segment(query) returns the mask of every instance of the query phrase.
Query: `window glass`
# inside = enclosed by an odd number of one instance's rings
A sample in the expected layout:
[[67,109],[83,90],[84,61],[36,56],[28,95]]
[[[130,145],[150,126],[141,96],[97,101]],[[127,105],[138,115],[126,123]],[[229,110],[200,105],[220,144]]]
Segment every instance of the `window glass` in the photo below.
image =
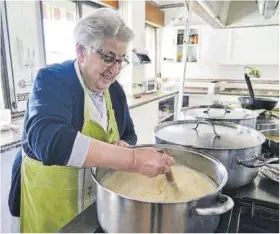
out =
[[73,31],[75,26],[78,19],[76,8],[76,3],[68,1],[43,1],[43,13],[44,35],[45,43],[46,59],[46,63],[49,64],[62,62],[66,60],[75,59],[75,46],[73,38]]

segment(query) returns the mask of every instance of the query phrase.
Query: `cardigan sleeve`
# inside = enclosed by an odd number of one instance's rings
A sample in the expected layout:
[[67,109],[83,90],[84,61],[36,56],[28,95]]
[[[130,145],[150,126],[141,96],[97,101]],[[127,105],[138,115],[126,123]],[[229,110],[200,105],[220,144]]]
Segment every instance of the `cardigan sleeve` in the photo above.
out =
[[71,125],[71,119],[73,112],[72,107],[73,107],[71,90],[69,88],[61,79],[55,77],[55,72],[45,69],[39,70],[39,72],[34,83],[33,89],[30,95],[28,110],[29,114],[28,119],[26,122],[25,129],[27,136],[27,142],[36,157],[45,165],[67,165],[69,160],[78,131]]

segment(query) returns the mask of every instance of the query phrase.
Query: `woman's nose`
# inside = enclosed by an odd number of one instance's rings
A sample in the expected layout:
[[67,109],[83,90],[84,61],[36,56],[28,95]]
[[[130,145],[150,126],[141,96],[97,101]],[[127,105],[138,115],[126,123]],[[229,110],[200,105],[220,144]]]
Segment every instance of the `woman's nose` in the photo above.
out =
[[120,70],[119,64],[120,63],[116,62],[107,69],[109,70],[111,74],[118,74]]

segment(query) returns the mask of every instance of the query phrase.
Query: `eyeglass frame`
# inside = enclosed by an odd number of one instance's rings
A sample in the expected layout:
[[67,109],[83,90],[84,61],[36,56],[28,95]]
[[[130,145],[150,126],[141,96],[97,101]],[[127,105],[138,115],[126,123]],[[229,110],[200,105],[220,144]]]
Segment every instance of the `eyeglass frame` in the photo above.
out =
[[[116,59],[115,57],[104,53],[102,49],[98,49],[91,46],[90,49],[91,50],[93,50],[97,52],[100,56],[105,65],[105,66],[110,67],[114,66],[117,62],[118,63],[118,67],[122,69],[124,67],[130,64],[130,63],[127,58],[121,59]],[[114,61],[110,65],[106,63],[105,59],[103,58],[106,56],[112,58]],[[125,65],[121,65],[122,62],[125,62]]]

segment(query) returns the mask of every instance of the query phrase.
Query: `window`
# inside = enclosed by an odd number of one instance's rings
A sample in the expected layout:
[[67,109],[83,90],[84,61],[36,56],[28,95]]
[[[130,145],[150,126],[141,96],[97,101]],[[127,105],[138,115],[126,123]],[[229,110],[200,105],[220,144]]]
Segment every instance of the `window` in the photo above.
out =
[[90,6],[91,5],[82,4],[82,17],[83,17],[93,12],[94,12],[94,10],[98,9],[98,7]]
[[147,64],[146,68],[145,69],[145,74],[146,78],[154,78],[156,75],[156,57],[157,59],[156,52],[156,28],[147,24],[146,23],[145,30],[145,41],[146,49],[151,60],[151,64]]
[[77,8],[81,9],[80,16],[85,16],[92,12],[96,9],[100,7],[98,4],[90,3],[88,4],[81,1],[74,2],[68,1],[55,1],[45,0],[42,1],[43,15],[43,23],[44,31],[45,47],[46,63],[49,64],[62,62],[68,60],[75,59],[75,46],[73,38],[73,31],[76,24],[79,18]]
[[75,47],[73,37],[73,31],[75,26],[78,19],[76,8],[76,3],[68,1],[42,1],[43,9],[43,21],[44,33],[45,45],[46,63],[49,64],[62,62],[66,60],[75,59]]

